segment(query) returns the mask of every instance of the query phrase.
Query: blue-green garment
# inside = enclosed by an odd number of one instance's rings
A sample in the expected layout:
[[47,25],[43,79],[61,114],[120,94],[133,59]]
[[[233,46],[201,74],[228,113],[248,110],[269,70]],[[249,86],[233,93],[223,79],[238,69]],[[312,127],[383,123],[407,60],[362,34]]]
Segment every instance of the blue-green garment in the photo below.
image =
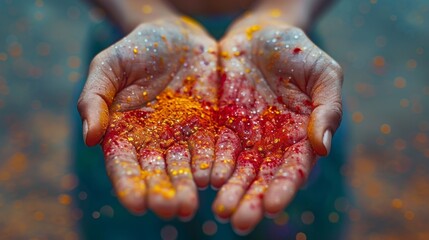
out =
[[[340,173],[345,157],[345,149],[344,122],[339,130],[335,135],[330,156],[324,159],[320,159],[314,168],[307,183],[298,193],[294,200],[287,208],[281,218],[274,221],[270,219],[264,219],[251,234],[241,238],[232,231],[230,224],[222,224],[216,221],[211,210],[211,206],[216,192],[210,189],[199,192],[200,207],[195,217],[189,222],[184,223],[177,220],[165,221],[158,218],[152,213],[148,212],[143,216],[134,216],[122,207],[114,195],[111,184],[106,174],[101,146],[89,148],[84,145],[81,135],[82,129],[80,117],[75,109],[73,116],[73,149],[74,169],[79,180],[79,184],[74,194],[77,205],[82,211],[83,215],[79,221],[79,225],[82,239],[110,240],[147,239],[219,239],[223,240],[234,239],[296,239],[297,234],[304,234],[309,239],[340,239],[345,225],[346,214],[342,210],[341,204],[345,195],[344,178]],[[94,26],[91,30],[88,48],[87,67],[92,58],[98,53],[121,38],[121,34],[115,27],[108,23],[104,23]],[[222,35],[229,23],[233,20],[234,16],[213,18],[196,17],[211,33],[214,37],[218,38]],[[203,226],[206,222],[206,229],[213,225],[213,221],[218,226],[215,235],[208,235],[204,233]],[[76,102],[83,86],[84,80],[76,91]]]

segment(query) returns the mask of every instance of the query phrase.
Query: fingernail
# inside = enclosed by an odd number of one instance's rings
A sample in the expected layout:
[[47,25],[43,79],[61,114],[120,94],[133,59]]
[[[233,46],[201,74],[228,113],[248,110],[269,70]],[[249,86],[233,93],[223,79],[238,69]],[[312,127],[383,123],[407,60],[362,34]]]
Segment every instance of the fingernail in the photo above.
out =
[[326,130],[323,136],[323,144],[326,150],[326,155],[328,155],[330,151],[331,145],[332,135],[330,130]]
[[84,120],[83,125],[83,138],[85,144],[86,142],[86,141],[88,130],[88,125],[87,120]]

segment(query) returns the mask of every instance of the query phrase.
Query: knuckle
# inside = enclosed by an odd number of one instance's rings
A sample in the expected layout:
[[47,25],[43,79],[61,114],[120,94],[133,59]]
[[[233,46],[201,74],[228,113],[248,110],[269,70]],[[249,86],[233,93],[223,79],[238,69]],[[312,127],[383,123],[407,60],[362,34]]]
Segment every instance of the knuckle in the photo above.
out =
[[335,115],[342,116],[343,114],[342,108],[342,104],[341,101],[335,101],[332,105],[332,111],[333,111]]
[[324,85],[329,84],[332,88],[332,84],[337,87],[341,88],[343,81],[343,71],[341,66],[334,60],[325,54],[321,54],[314,59],[312,59],[314,63],[313,65],[308,65],[308,71],[311,72],[310,76],[316,81],[321,81]]
[[337,125],[341,122],[343,114],[342,105],[343,104],[339,101],[336,101],[331,104],[331,113],[336,121],[337,121]]
[[87,104],[83,96],[81,95],[78,100],[77,105],[78,112],[82,114],[83,113],[85,109]]
[[339,79],[342,83],[343,82],[343,78],[344,74],[343,70],[340,64],[336,61],[332,59],[331,60],[330,69],[337,75],[338,81]]
[[91,72],[94,68],[99,67],[104,64],[104,61],[106,61],[106,55],[105,51],[107,50],[104,50],[96,55],[92,60],[89,67],[89,68]]

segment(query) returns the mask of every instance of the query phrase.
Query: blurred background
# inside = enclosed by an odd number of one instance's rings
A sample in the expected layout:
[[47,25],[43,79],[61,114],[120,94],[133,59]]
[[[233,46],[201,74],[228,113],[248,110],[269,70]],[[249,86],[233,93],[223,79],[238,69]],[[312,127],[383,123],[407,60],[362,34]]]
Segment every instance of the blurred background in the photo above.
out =
[[[346,239],[429,239],[429,36],[429,1],[344,0],[339,2],[317,23],[317,32],[322,38],[326,51],[343,66],[345,72],[344,97],[347,110],[346,122],[349,132],[347,141],[350,157],[340,171],[347,179],[351,196],[335,200],[335,210],[346,214],[350,225],[346,232]],[[29,0],[0,0],[0,239],[79,239],[76,221],[83,215],[74,205],[70,192],[79,184],[71,168],[70,145],[71,128],[70,117],[75,107],[72,97],[76,85],[84,78],[86,66],[87,40],[91,26],[106,21],[102,12],[79,1]],[[338,215],[329,215],[329,221],[336,223]]]

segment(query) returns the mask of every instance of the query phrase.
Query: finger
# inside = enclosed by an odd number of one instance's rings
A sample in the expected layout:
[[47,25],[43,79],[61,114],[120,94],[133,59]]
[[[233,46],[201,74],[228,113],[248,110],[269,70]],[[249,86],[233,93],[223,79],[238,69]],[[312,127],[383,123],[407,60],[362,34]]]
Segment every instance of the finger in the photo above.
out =
[[154,149],[146,148],[142,150],[141,149],[139,161],[144,173],[148,187],[148,207],[154,211],[158,215],[163,218],[171,218],[176,214],[178,205],[176,197],[176,192],[166,172],[166,167],[163,155],[160,150]]
[[315,82],[310,95],[313,101],[314,108],[310,116],[310,120],[308,128],[309,135],[309,139],[314,149],[318,155],[324,156],[328,154],[330,150],[332,137],[341,122],[342,116],[341,89],[343,79],[341,67],[335,62],[332,60],[324,64],[324,71],[320,74]]
[[127,141],[127,140],[117,136],[106,138],[103,143],[103,150],[105,157],[106,165],[106,169],[120,202],[128,209],[132,212],[139,214],[145,212],[146,208],[145,198],[147,190],[144,179],[141,173],[141,169],[137,161],[137,155],[134,146]]
[[238,204],[245,192],[257,175],[258,170],[262,159],[260,153],[254,150],[247,150],[240,154],[237,160],[237,166],[232,176],[225,185],[223,185],[221,189],[218,193],[216,198],[212,206],[213,210],[218,217],[222,219],[229,218],[235,210],[237,208]]
[[264,196],[264,206],[266,211],[271,214],[275,214],[283,210],[291,201],[301,185],[305,182],[315,162],[316,156],[312,149],[308,139],[304,139],[294,145],[287,148],[283,158],[283,163],[276,172]]
[[192,171],[195,183],[200,188],[204,188],[208,186],[210,174],[214,157],[214,136],[211,132],[204,130],[199,130],[189,138],[189,148],[191,153],[192,163]]
[[238,155],[242,149],[240,141],[238,137],[233,131],[228,128],[222,128],[219,133],[218,139],[216,143],[215,150],[215,160],[213,168],[211,174],[211,185],[215,188],[220,188],[226,181],[231,175],[234,169],[236,160]]
[[281,158],[276,154],[272,153],[268,153],[264,160],[259,169],[258,176],[256,180],[252,184],[240,202],[237,211],[233,214],[232,219],[232,224],[236,232],[242,233],[246,233],[250,231],[260,222],[263,217],[264,209],[263,202],[263,198],[266,190],[277,169],[281,163]]
[[178,215],[183,218],[188,219],[192,218],[195,213],[198,206],[198,200],[197,196],[196,187],[192,177],[190,165],[190,154],[187,146],[176,144],[169,148],[166,155],[167,170],[176,191],[176,196],[178,203]]
[[90,65],[88,78],[83,90],[78,101],[78,110],[81,116],[83,123],[83,137],[86,144],[90,146],[97,145],[104,134],[108,124],[109,116],[109,108],[116,93],[117,87],[115,82],[110,80],[112,78],[111,73],[108,69],[108,64],[104,62],[106,58],[104,53],[102,52],[94,58]]
[[254,181],[246,193],[241,200],[237,209],[231,218],[231,222],[233,227],[235,231],[241,234],[245,234],[251,231],[262,218],[263,216],[263,209],[262,198],[268,184],[261,179],[257,179],[259,180]]

